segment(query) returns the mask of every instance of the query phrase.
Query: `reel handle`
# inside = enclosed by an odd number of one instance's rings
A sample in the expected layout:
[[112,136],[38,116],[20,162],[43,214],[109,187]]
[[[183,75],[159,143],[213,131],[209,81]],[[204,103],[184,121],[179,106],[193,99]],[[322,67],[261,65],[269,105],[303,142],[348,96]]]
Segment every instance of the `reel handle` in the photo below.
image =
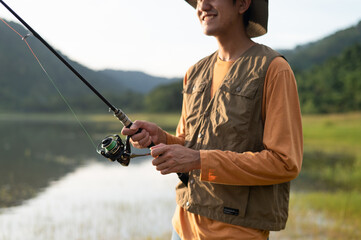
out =
[[[186,187],[188,184],[189,177],[188,173],[177,173],[178,177],[183,183]],[[151,144],[146,148],[150,148],[154,146],[155,146],[155,145],[152,141]],[[141,127],[136,133],[140,133],[142,131]],[[128,126],[130,127],[132,124],[132,123]]]
[[177,173],[178,177],[182,182],[185,186],[188,186],[189,174],[187,173]]
[[146,148],[150,148],[154,146],[155,146],[155,145],[152,141],[151,144]]
[[[182,182],[186,187],[188,185],[189,175],[188,173],[177,173],[178,177]],[[128,125],[125,127],[130,128],[132,126],[133,122],[130,121],[128,117],[127,119],[128,121]],[[151,144],[146,148],[150,148],[154,146],[155,146],[155,145],[152,141]],[[142,130],[140,127],[137,132],[136,133],[136,134],[141,132]]]

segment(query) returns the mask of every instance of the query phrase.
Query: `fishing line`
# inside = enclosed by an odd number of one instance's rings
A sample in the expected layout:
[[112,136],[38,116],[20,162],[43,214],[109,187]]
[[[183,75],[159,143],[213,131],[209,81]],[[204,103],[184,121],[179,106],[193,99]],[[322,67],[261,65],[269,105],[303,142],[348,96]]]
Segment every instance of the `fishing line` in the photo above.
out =
[[[124,112],[120,109],[115,107],[86,80],[79,72],[75,69],[51,46],[30,26],[14,11],[2,0],[0,0],[0,3],[28,29],[34,37],[38,39],[42,43],[65,65],[96,95],[105,103],[114,114],[123,124],[126,128],[130,128],[133,123]],[[118,138],[107,137],[101,142],[96,149],[98,153],[111,160],[115,159],[122,164],[127,163],[132,156],[130,153],[130,147],[128,148],[125,146],[129,144],[130,136],[127,136],[126,144],[124,145],[121,141],[117,141]],[[188,173],[176,173],[185,186],[189,185],[188,184],[189,177]],[[55,85],[51,79],[34,53],[33,53],[40,65],[44,70],[50,81]],[[22,36],[21,34],[17,33],[27,44],[32,52],[33,52],[25,39],[30,35]],[[87,132],[82,124],[81,125],[84,130],[95,147],[95,145],[89,134]],[[62,97],[73,113],[75,115],[74,111],[72,110],[70,106],[67,102],[64,97]],[[150,148],[155,145],[152,141],[148,148]],[[140,127],[137,132],[138,133],[142,131]],[[112,148],[113,144],[116,148]],[[59,90],[58,91],[61,96],[62,96]]]
[[46,75],[48,79],[56,90],[73,115],[77,122],[83,130],[87,136],[94,147],[96,150],[97,148],[97,146],[91,137],[89,133],[81,122],[71,106],[53,80],[46,70],[41,62],[30,46],[26,39],[27,38],[31,36],[31,34],[26,34],[28,35],[23,36],[19,33],[13,28],[4,20],[1,17],[0,20],[18,35],[20,36],[23,41],[24,41],[34,57],[38,63],[42,70]]

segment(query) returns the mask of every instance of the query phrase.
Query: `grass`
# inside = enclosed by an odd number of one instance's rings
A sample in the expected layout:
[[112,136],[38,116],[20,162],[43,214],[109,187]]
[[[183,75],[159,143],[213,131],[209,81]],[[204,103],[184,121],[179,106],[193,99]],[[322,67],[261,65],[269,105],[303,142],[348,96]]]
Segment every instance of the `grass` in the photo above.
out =
[[[309,115],[303,116],[304,147],[306,159],[313,155],[314,165],[304,164],[305,168],[301,172],[313,175],[312,181],[304,183],[317,185],[318,182],[327,180],[327,184],[341,184],[336,188],[332,188],[327,191],[306,190],[294,191],[291,196],[290,206],[290,217],[286,230],[279,233],[274,233],[270,238],[282,239],[361,239],[361,189],[359,185],[361,181],[361,113],[348,113],[346,114],[316,115]],[[133,121],[138,119],[155,122],[170,133],[174,133],[180,114],[127,114]],[[96,114],[94,115],[80,115],[78,119],[87,124],[99,124],[101,130],[105,126],[111,131],[120,131],[122,125],[110,114]],[[0,120],[5,120],[13,118],[37,121],[49,120],[56,121],[75,121],[73,116],[60,114],[50,115],[25,114],[9,115],[0,114]]]
[[348,151],[356,154],[360,159],[361,155],[361,113],[349,113],[347,114],[317,115],[307,115],[303,117],[303,121],[304,143],[305,149],[321,149],[325,151],[340,152]]
[[[309,237],[309,239],[361,239],[361,196],[359,185],[361,181],[361,113],[351,113],[347,114],[317,115],[309,115],[303,116],[304,146],[306,152],[319,152],[329,160],[321,164],[331,165],[325,172],[319,171],[319,173],[327,176],[318,175],[319,179],[333,177],[340,186],[350,185],[349,189],[326,192],[310,191],[312,192],[296,192],[292,193],[291,200],[290,220],[286,231],[282,232],[284,239],[304,239]],[[175,128],[179,118],[179,114],[141,115],[131,115],[132,119],[143,119],[156,122],[161,126],[166,126],[166,130]],[[320,169],[325,166],[319,166]]]
[[[303,116],[304,145],[305,153],[304,168],[301,172],[309,174],[311,167],[314,178],[310,184],[317,185],[322,180],[327,179],[332,183],[341,183],[342,188],[334,186],[330,191],[297,191],[292,193],[290,204],[290,215],[288,224],[285,231],[273,234],[278,239],[361,239],[361,193],[359,185],[361,181],[361,113],[349,113],[347,114],[317,115],[309,115]],[[311,153],[315,157],[318,153],[319,158],[313,159],[316,163],[310,166],[308,161]],[[326,156],[327,162],[322,158]]]
[[[286,230],[271,236],[279,236],[274,239],[361,239],[361,193],[359,185],[361,181],[361,113],[350,113],[346,114],[318,115],[309,115],[303,116],[304,145],[305,152],[314,155],[321,154],[323,162],[317,163],[320,170],[316,169],[313,181],[328,180],[328,184],[336,184],[342,187],[334,188],[330,187],[331,191],[297,191],[292,193],[290,205],[290,216],[288,225]],[[136,114],[130,115],[131,119],[142,119],[155,122],[168,131],[174,130],[179,120],[179,114]]]
[[289,219],[285,230],[280,232],[271,232],[271,238],[280,240],[285,239],[328,239],[332,240],[355,239],[361,239],[361,196],[360,192],[340,192],[335,193],[325,192],[292,193],[291,195]]
[[[356,190],[360,191],[359,183],[361,182],[361,113],[349,113],[347,114],[317,115],[304,116],[303,119],[304,141],[305,157],[310,155],[309,153],[319,152],[324,155],[329,155],[328,159],[323,168],[319,167],[318,174],[323,178],[327,173],[330,179],[333,178],[337,181],[349,186],[351,190]],[[337,164],[333,162],[337,157],[340,158]],[[324,168],[328,167],[330,172],[326,173]],[[332,164],[336,165],[331,170],[331,166]],[[303,161],[307,161],[306,157]]]
[[329,192],[317,192],[306,194],[295,194],[295,198],[297,198],[298,204],[299,206],[303,206],[307,208],[311,207],[316,210],[322,212],[327,213],[329,216],[342,222],[348,220],[352,222],[357,223],[360,227],[361,221],[361,194],[355,191],[349,192],[340,191],[331,193]]

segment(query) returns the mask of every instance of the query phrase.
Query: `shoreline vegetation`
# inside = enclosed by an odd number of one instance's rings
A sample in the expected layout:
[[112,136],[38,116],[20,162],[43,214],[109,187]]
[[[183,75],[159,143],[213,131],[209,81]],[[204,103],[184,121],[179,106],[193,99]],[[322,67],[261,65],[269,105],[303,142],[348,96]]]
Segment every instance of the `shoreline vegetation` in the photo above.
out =
[[[285,231],[271,233],[271,238],[284,239],[303,239],[307,237],[318,239],[361,239],[361,190],[359,184],[361,180],[361,111],[351,113],[316,115],[303,115],[304,144],[304,161],[300,176],[292,182],[292,191],[290,205],[290,217]],[[0,113],[0,123],[15,122],[65,124],[72,124],[76,127],[77,123],[72,114],[19,113]],[[123,125],[111,114],[79,114],[78,118],[89,130],[90,134],[97,140],[108,132],[119,133]],[[168,132],[174,133],[180,114],[176,113],[169,114],[127,113],[133,121],[137,119],[155,122]],[[11,197],[7,191],[11,186],[7,185],[0,186],[0,202]],[[69,166],[80,164],[67,161],[63,163],[68,166],[61,173],[57,172],[58,176],[69,170]],[[30,192],[29,197],[33,197],[35,190],[30,187],[18,191]],[[83,134],[80,128],[75,134],[75,138]],[[23,155],[30,154],[29,152],[24,151]],[[35,155],[34,149],[31,154]]]

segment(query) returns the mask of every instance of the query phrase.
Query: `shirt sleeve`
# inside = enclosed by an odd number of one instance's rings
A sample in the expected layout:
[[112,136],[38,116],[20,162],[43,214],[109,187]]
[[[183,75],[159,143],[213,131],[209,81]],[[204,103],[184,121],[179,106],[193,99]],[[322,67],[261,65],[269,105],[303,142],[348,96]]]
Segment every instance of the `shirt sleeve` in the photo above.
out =
[[303,151],[303,144],[302,125],[300,108],[296,82],[293,72],[287,62],[283,58],[279,57],[272,61],[267,72],[264,87],[264,91],[262,109],[262,114],[264,122],[264,131],[263,142],[265,150],[258,152],[248,152],[238,153],[229,151],[213,150],[200,150],[201,162],[201,180],[215,183],[231,185],[271,185],[289,181],[297,177],[301,168]]

